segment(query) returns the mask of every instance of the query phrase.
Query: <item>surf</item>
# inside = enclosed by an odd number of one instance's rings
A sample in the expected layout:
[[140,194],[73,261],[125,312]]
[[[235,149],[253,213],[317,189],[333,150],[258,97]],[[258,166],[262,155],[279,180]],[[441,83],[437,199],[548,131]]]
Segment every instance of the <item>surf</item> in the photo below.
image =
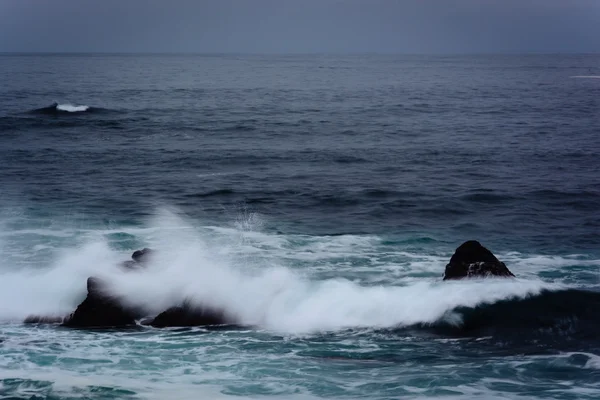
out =
[[[50,315],[67,315],[85,298],[87,277],[95,276],[109,283],[109,291],[131,306],[140,307],[155,314],[186,301],[199,305],[221,309],[241,324],[271,331],[292,334],[305,334],[336,331],[352,328],[392,329],[413,327],[436,328],[441,332],[458,333],[478,332],[473,326],[473,318],[483,310],[491,315],[490,324],[502,324],[511,313],[498,305],[508,301],[512,312],[521,313],[523,303],[531,299],[561,298],[559,293],[573,289],[560,284],[545,282],[535,278],[470,280],[441,282],[441,278],[403,278],[399,280],[376,281],[371,284],[350,279],[341,271],[338,276],[323,277],[308,270],[289,267],[284,260],[258,257],[248,238],[270,243],[273,247],[281,247],[283,243],[264,233],[250,231],[248,236],[238,229],[220,229],[221,237],[198,229],[176,214],[163,212],[145,229],[136,229],[136,233],[144,237],[148,245],[159,249],[144,271],[132,273],[118,267],[127,255],[110,244],[109,238],[115,235],[90,232],[82,245],[60,250],[48,264],[29,269],[4,267],[0,282],[0,321],[19,322],[31,314]],[[533,302],[539,315],[552,311],[552,302]],[[581,302],[574,302],[571,309],[559,315],[576,315]],[[440,260],[435,260],[441,273],[444,265]],[[489,311],[487,307],[499,307],[499,311]],[[352,248],[359,242],[351,240]],[[317,244],[317,249],[322,250],[323,244]]]

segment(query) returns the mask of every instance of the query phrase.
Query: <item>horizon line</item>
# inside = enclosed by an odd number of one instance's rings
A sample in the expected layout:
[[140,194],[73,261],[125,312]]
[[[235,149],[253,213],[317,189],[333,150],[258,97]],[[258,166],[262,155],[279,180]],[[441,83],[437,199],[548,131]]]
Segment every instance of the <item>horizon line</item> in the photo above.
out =
[[417,53],[409,52],[284,52],[176,52],[157,52],[135,51],[112,51],[108,52],[102,51],[0,51],[0,55],[69,55],[73,56],[78,55],[111,55],[154,56],[160,55],[163,56],[306,56],[310,55],[317,56],[486,56],[497,55],[501,56],[554,55],[600,55],[600,52],[565,52],[561,51],[555,52],[452,52],[445,53],[441,52]]

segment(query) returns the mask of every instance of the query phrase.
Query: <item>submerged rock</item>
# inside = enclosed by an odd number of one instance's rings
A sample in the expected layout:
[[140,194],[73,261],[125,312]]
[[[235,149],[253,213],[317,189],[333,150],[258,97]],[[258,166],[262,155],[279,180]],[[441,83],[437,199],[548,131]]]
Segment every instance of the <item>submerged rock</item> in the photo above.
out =
[[183,306],[173,307],[168,309],[157,316],[149,325],[159,328],[166,327],[190,327],[195,326],[218,325],[227,324],[229,322],[223,313],[215,310],[202,307],[197,307],[190,304],[184,304]]
[[489,250],[484,247],[477,241],[472,240],[464,243],[458,247],[446,266],[443,280],[447,280],[469,278],[498,277],[515,277],[503,262],[499,261]]
[[118,299],[110,295],[106,290],[106,283],[97,278],[91,277],[87,279],[87,286],[88,294],[86,298],[71,315],[66,318],[63,325],[69,327],[91,327],[95,328],[116,327],[122,327],[135,325],[135,320],[141,316],[139,311],[125,306]]

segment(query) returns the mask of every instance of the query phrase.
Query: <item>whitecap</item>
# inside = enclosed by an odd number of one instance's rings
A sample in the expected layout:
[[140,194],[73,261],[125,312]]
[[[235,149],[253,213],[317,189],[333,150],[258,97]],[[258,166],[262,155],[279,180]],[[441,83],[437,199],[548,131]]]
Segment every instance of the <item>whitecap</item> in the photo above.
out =
[[56,109],[60,111],[71,112],[84,112],[88,110],[89,106],[85,105],[81,105],[63,104],[56,104]]

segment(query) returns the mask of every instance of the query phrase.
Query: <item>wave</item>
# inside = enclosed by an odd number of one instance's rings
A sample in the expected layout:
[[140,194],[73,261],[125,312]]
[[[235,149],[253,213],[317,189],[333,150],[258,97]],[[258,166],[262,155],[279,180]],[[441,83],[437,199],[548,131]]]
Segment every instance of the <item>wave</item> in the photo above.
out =
[[600,309],[600,292],[569,288],[557,290],[551,290],[545,289],[534,295],[521,298],[515,297],[510,297],[488,304],[480,304],[474,307],[459,306],[448,313],[441,319],[429,325],[420,324],[420,327],[430,329],[437,333],[454,336],[483,337],[500,337],[504,339],[509,339],[517,337],[548,336],[556,339],[567,338],[597,338],[600,332],[598,309]]
[[45,115],[68,115],[72,114],[93,113],[108,111],[107,109],[100,108],[96,107],[92,107],[87,105],[75,105],[66,103],[62,104],[56,102],[46,107],[36,109],[29,111],[30,114]]
[[[0,319],[24,319],[28,314],[47,315],[64,315],[72,311],[85,296],[85,284],[87,276],[98,276],[110,283],[110,291],[128,304],[146,309],[149,314],[156,314],[167,308],[187,300],[205,306],[222,309],[238,323],[279,332],[299,334],[357,328],[396,328],[447,321],[453,310],[494,303],[513,298],[521,299],[550,290],[552,286],[539,281],[494,280],[462,282],[414,281],[404,286],[383,285],[377,286],[364,286],[342,278],[318,280],[310,279],[288,268],[277,266],[248,270],[242,266],[232,266],[217,255],[207,251],[203,244],[197,243],[168,250],[163,249],[147,270],[141,273],[126,273],[115,267],[122,257],[110,250],[105,242],[93,242],[62,258],[49,269],[25,273],[21,271],[3,275],[0,284]],[[454,317],[450,322],[459,324]]]
[[[129,250],[118,251],[111,247],[108,236],[103,233],[87,232],[88,241],[79,247],[63,249],[53,261],[40,268],[9,270],[10,266],[0,264],[0,321],[19,321],[31,314],[60,316],[72,312],[86,295],[86,278],[96,276],[108,282],[112,293],[126,303],[143,308],[150,314],[156,314],[171,306],[187,301],[223,310],[239,324],[290,334],[308,334],[358,328],[404,330],[424,330],[451,336],[484,336],[528,330],[569,333],[568,329],[595,329],[597,319],[594,312],[600,305],[600,294],[543,282],[534,278],[442,282],[440,278],[409,278],[396,281],[379,280],[376,285],[362,284],[343,277],[331,277],[349,270],[335,268],[324,276],[286,265],[285,257],[279,260],[259,257],[259,248],[250,246],[263,235],[269,240],[278,239],[258,232],[242,236],[240,230],[217,229],[204,234],[173,214],[163,214],[149,227],[143,244],[158,249],[156,256],[143,272],[126,272],[118,267],[119,262],[129,257]],[[336,248],[345,245],[355,248],[359,245],[352,237],[335,238]],[[287,248],[288,244],[280,241],[270,245],[274,248]],[[315,243],[313,250],[327,250],[322,243]],[[297,261],[310,249],[298,249]],[[361,245],[372,249],[372,238]],[[389,268],[383,268],[380,274],[390,273]],[[444,265],[439,261],[440,277]],[[135,236],[141,235],[145,230],[137,230]]]

